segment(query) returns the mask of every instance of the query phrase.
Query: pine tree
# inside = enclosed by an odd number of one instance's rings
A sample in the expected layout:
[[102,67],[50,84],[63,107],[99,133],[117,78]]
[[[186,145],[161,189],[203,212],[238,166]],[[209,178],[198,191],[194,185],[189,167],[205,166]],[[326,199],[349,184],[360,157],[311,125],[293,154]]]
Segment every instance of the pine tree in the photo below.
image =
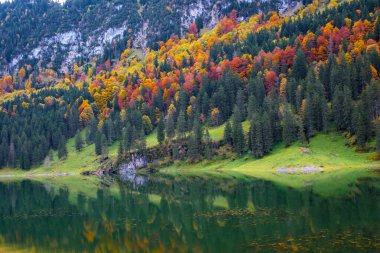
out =
[[243,152],[245,148],[245,142],[243,129],[242,125],[241,120],[240,110],[235,106],[233,118],[233,125],[232,134],[233,146],[236,152],[240,154],[243,153]]
[[65,159],[67,157],[68,153],[66,145],[66,139],[62,136],[59,143],[58,150],[58,158],[61,159]]
[[365,119],[364,121],[365,114],[362,102],[359,102],[355,107],[354,105],[353,116],[353,126],[357,141],[356,144],[360,147],[364,147],[366,143],[366,132]]
[[174,120],[172,115],[169,115],[167,122],[166,131],[166,135],[169,139],[173,139],[175,135],[175,127]]
[[232,129],[231,125],[229,121],[227,121],[224,131],[224,143],[230,145],[232,145]]
[[199,151],[197,142],[195,137],[193,133],[191,133],[188,139],[188,149],[187,154],[189,158],[191,161],[195,161],[199,155]]
[[253,116],[256,112],[257,114],[258,106],[257,101],[255,96],[253,95],[251,95],[248,100],[248,118],[251,119],[252,119]]
[[114,138],[114,131],[113,124],[110,118],[105,122],[107,122],[106,125],[106,132],[107,142],[108,146],[112,145]]
[[200,146],[202,143],[203,135],[203,131],[201,123],[197,120],[195,120],[193,124],[193,135],[198,146]]
[[349,129],[351,125],[352,107],[351,92],[349,88],[345,86],[342,90],[342,88],[336,87],[333,98],[333,102],[332,102],[334,117],[335,122],[337,130],[349,130]]
[[15,146],[13,140],[11,140],[11,142],[9,146],[9,152],[8,159],[8,163],[11,168],[14,168],[16,165],[16,153]]
[[212,142],[208,129],[206,129],[205,136],[205,142],[204,146],[205,144],[204,154],[206,159],[210,159],[212,156]]
[[75,143],[76,151],[81,151],[83,148],[83,143],[82,136],[80,131],[78,131],[75,138]]
[[246,118],[246,104],[245,100],[244,91],[241,89],[239,89],[237,93],[236,101],[238,109],[239,109],[242,120]]
[[298,118],[297,123],[298,135],[298,139],[302,144],[306,143],[306,137],[304,129],[304,125],[302,119],[303,118]]
[[90,135],[89,140],[91,141],[86,144],[90,144],[94,142],[95,142],[96,136],[98,129],[97,130],[98,124],[97,120],[93,117],[92,116],[90,123]]
[[178,117],[177,122],[177,137],[179,138],[183,138],[185,136],[186,128],[186,122],[185,115],[184,111],[181,110]]
[[108,146],[108,142],[107,138],[105,134],[102,134],[101,137],[101,155],[104,157],[108,157],[108,151],[109,153]]
[[132,147],[133,141],[132,137],[133,133],[133,130],[130,124],[128,123],[125,129],[124,130],[124,147],[126,151],[129,151]]
[[138,135],[137,143],[137,147],[135,147],[139,150],[137,151],[141,151],[146,149],[146,137],[145,133],[143,129],[141,129],[140,133]]
[[273,144],[273,133],[271,124],[270,119],[267,113],[265,112],[264,112],[262,117],[262,121],[263,139],[263,149],[264,153],[268,153],[271,152]]
[[264,154],[263,134],[263,130],[261,118],[259,114],[256,114],[252,120],[250,130],[250,142],[252,154],[257,158],[261,158]]
[[102,135],[100,131],[98,131],[96,132],[95,143],[95,151],[96,155],[101,155],[102,153]]
[[296,136],[296,133],[295,118],[289,108],[286,108],[284,112],[283,118],[282,121],[282,136],[284,144],[287,147],[291,145],[294,141]]
[[165,141],[165,126],[163,120],[163,115],[161,115],[157,128],[157,139],[160,145],[161,144]]
[[297,53],[294,62],[293,69],[292,74],[293,72],[293,77],[297,80],[303,79],[306,77],[307,73],[307,63],[305,55],[301,48],[300,47],[297,51]]
[[85,141],[87,145],[90,145],[92,143],[91,136],[91,131],[89,127],[86,127],[85,132]]

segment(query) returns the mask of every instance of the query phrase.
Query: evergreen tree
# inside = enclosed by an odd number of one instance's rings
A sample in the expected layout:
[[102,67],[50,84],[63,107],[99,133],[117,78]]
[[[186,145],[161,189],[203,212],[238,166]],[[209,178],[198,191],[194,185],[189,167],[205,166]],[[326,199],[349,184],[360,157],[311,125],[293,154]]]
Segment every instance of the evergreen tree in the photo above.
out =
[[91,136],[91,132],[90,127],[86,127],[85,132],[85,141],[87,145],[90,145],[92,143]]
[[106,134],[107,142],[108,146],[112,145],[114,138],[114,129],[113,124],[110,118],[108,118],[106,122]]
[[241,120],[240,110],[235,106],[233,118],[233,125],[232,134],[233,146],[236,152],[240,154],[244,152],[245,146],[245,142],[243,129],[242,125]]
[[193,124],[193,135],[197,145],[200,146],[202,143],[203,135],[203,131],[201,123],[197,120],[195,120]]
[[[91,143],[95,142],[96,135],[98,130],[98,122],[95,117],[92,117],[90,123],[90,137]],[[90,144],[89,142],[88,144]]]
[[208,129],[206,129],[205,136],[205,142],[204,147],[205,145],[204,152],[205,158],[208,159],[212,158],[212,142]]
[[58,158],[61,159],[65,159],[67,157],[68,153],[66,145],[66,139],[62,136],[59,143],[58,150]]
[[178,117],[177,122],[177,137],[179,138],[183,138],[185,136],[186,128],[186,122],[185,115],[184,111],[181,110]]
[[296,56],[294,61],[293,70],[292,68],[293,77],[297,80],[304,79],[306,76],[308,71],[307,70],[307,63],[305,55],[301,48],[300,47],[297,51]]
[[133,142],[133,129],[129,123],[128,123],[125,129],[124,130],[124,147],[126,151],[128,151],[132,148]]
[[8,161],[9,166],[12,168],[16,167],[16,153],[15,146],[13,140],[11,140],[11,142],[9,146],[9,150]]
[[108,151],[109,153],[108,146],[108,142],[107,138],[105,134],[102,134],[101,137],[101,155],[104,157],[108,157]]
[[354,106],[353,115],[353,126],[356,137],[357,142],[355,143],[360,147],[364,147],[366,143],[366,128],[365,121],[364,117],[365,117],[364,107],[361,101],[358,104]]
[[251,123],[250,132],[250,139],[251,151],[253,155],[257,158],[261,158],[264,154],[263,134],[262,122],[261,119],[260,115],[256,114],[254,118]]
[[284,144],[287,147],[291,145],[294,141],[296,136],[296,127],[295,122],[296,124],[295,118],[289,108],[287,107],[284,112],[283,118],[282,121],[282,136]]
[[242,120],[246,118],[246,104],[245,100],[244,91],[241,89],[239,89],[237,93],[236,101],[238,109],[239,109]]
[[191,161],[195,161],[199,156],[199,151],[197,142],[195,137],[193,133],[191,133],[188,139],[188,149],[187,153],[188,157]]
[[161,144],[165,141],[165,126],[163,120],[163,115],[161,115],[157,128],[157,139],[160,145]]
[[173,139],[175,135],[175,125],[174,120],[172,115],[169,115],[167,122],[166,131],[166,135],[169,139]]
[[98,131],[96,132],[95,143],[95,151],[96,155],[101,155],[102,153],[102,135],[100,131]]
[[230,145],[232,145],[232,129],[231,125],[229,121],[227,121],[224,131],[224,143]]
[[271,152],[273,144],[273,133],[271,124],[270,119],[267,113],[265,112],[264,111],[262,118],[262,125],[263,135],[262,133],[263,139],[263,150],[265,154]]
[[75,137],[75,145],[76,151],[81,151],[83,148],[83,143],[82,136],[80,131],[78,131]]
[[351,125],[352,107],[351,93],[350,89],[346,86],[345,85],[343,89],[338,87],[335,90],[333,100],[333,110],[335,123],[337,130],[349,130],[349,129]]
[[145,150],[146,148],[146,137],[145,133],[143,129],[141,129],[140,134],[139,132],[137,142],[137,146],[136,148],[140,151]]

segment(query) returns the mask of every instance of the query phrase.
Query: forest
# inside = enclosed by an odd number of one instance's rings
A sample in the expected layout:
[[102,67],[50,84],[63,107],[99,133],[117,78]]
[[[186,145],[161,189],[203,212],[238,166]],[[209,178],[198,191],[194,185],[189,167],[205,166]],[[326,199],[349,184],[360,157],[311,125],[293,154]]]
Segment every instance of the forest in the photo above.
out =
[[[84,145],[95,143],[95,154],[106,158],[109,148],[116,140],[119,144],[119,158],[130,152],[143,152],[147,148],[146,136],[155,133],[159,145],[171,144],[171,160],[181,160],[195,162],[215,156],[231,149],[233,153],[240,155],[249,153],[252,157],[260,158],[270,153],[276,144],[281,143],[288,146],[297,141],[307,144],[311,138],[319,133],[338,132],[345,136],[348,145],[354,146],[358,152],[377,151],[376,159],[380,159],[380,45],[380,0],[346,1],[338,4],[336,0],[332,0],[327,3],[312,1],[293,16],[281,16],[276,12],[261,13],[239,22],[239,12],[233,9],[213,30],[201,32],[202,21],[191,24],[185,37],[181,38],[173,33],[166,42],[160,42],[157,50],[147,49],[141,57],[132,46],[134,41],[129,40],[123,53],[116,59],[74,64],[72,73],[63,76],[52,69],[39,69],[37,74],[32,66],[26,64],[13,73],[0,77],[0,167],[30,169],[41,164],[57,151],[59,159],[67,158],[67,140],[75,138],[76,149],[80,151]],[[216,142],[210,138],[209,128],[224,125],[224,140]],[[243,125],[247,121],[249,125],[249,131],[244,131]],[[81,134],[84,130],[85,139]]]

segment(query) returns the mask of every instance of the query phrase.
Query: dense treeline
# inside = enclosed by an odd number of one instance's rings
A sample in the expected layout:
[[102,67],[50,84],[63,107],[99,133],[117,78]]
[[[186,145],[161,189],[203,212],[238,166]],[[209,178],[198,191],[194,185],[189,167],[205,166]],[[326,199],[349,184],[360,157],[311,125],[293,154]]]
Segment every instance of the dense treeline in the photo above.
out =
[[[20,167],[23,169],[30,169],[32,165],[39,165],[48,156],[49,150],[58,150],[59,157],[62,158],[67,155],[66,144],[67,139],[73,137],[80,127],[79,116],[77,108],[80,101],[83,98],[90,98],[89,93],[74,87],[69,90],[59,89],[51,89],[39,92],[28,97],[17,97],[14,101],[6,103],[3,106],[14,112],[10,114],[2,112],[0,114],[0,136],[1,140],[0,151],[0,167]],[[77,100],[79,96],[81,99]]]
[[[80,151],[84,144],[94,144],[96,154],[107,156],[109,146],[120,139],[119,154],[146,148],[146,136],[156,130],[159,144],[179,139],[184,141],[173,148],[171,159],[188,159],[194,161],[223,153],[225,148],[214,144],[206,129],[225,124],[223,145],[240,154],[248,152],[258,158],[270,153],[274,145],[282,141],[286,147],[298,140],[306,144],[317,132],[336,131],[344,132],[350,143],[362,150],[369,150],[368,142],[376,136],[379,151],[380,82],[379,77],[380,66],[379,45],[380,23],[377,8],[380,4],[378,0],[352,1],[313,15],[299,15],[292,19],[281,19],[275,14],[253,16],[247,23],[237,24],[237,12],[233,11],[229,18],[224,18],[214,30],[200,38],[196,22],[189,30],[188,38],[180,41],[174,37],[161,45],[160,50],[148,52],[143,61],[130,57],[130,48],[123,53],[119,62],[113,65],[108,61],[102,66],[87,64],[81,67],[74,66],[74,72],[58,82],[57,87],[66,87],[31,92],[30,98],[22,95],[2,105],[3,111],[0,115],[1,145],[0,167],[20,167],[27,169],[50,157],[49,150],[58,150],[58,157],[63,158],[68,154],[65,145],[67,139],[75,136],[76,149]],[[250,123],[249,132],[245,131],[242,124],[245,120]],[[77,132],[85,127],[85,139]],[[352,15],[352,19],[347,19],[342,12]],[[315,6],[311,5],[304,10],[312,11]]]

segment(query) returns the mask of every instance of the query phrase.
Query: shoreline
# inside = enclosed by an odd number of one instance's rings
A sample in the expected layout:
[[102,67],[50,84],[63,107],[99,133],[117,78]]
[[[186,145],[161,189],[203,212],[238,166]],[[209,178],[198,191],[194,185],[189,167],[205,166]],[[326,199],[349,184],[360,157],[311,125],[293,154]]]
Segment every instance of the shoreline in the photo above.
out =
[[63,177],[81,175],[75,172],[68,172],[52,173],[48,173],[30,174],[1,174],[1,171],[0,173],[0,182],[1,180],[1,179],[18,178],[39,178],[43,177],[47,178],[52,177]]

